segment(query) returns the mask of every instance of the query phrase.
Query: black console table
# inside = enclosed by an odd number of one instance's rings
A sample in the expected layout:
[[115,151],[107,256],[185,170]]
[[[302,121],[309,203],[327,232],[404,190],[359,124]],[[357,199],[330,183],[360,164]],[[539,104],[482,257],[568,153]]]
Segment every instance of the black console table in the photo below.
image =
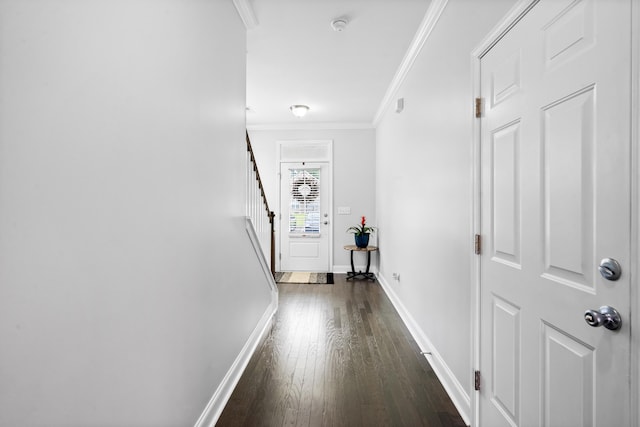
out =
[[[343,248],[350,251],[351,268],[351,272],[347,272],[347,280],[354,279],[360,277],[371,280],[375,280],[375,275],[370,271],[371,252],[379,250],[377,246],[368,246],[364,248],[361,248],[355,245],[347,245]],[[367,264],[365,273],[361,271],[357,272],[355,270],[353,256],[354,252],[367,252]]]

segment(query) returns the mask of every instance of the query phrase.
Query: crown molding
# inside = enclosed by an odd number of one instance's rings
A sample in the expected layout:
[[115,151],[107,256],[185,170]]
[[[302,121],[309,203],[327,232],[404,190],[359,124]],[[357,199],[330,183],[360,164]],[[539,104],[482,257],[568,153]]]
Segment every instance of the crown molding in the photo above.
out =
[[386,92],[384,97],[374,117],[373,124],[376,128],[384,114],[391,104],[393,99],[412,67],[424,44],[435,27],[449,0],[432,0],[426,13],[415,36]]
[[256,131],[296,130],[369,130],[374,129],[374,125],[372,123],[362,122],[319,122],[315,123],[312,122],[306,123],[295,124],[291,123],[269,124],[247,124],[247,130]]
[[247,30],[253,29],[258,25],[258,21],[249,0],[233,0],[233,3],[245,26]]

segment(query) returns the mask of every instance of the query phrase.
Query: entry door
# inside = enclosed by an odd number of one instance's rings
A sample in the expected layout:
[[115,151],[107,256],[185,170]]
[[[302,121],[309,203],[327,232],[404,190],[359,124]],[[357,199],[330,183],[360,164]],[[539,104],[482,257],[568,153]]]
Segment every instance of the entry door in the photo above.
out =
[[[479,396],[480,426],[629,426],[630,278],[630,1],[620,0],[541,0],[481,58],[481,90],[486,111],[481,121],[481,236],[484,240],[481,258],[481,304],[480,349],[481,389]],[[585,310],[613,306],[623,318],[619,331],[590,326],[585,320]],[[623,272],[617,281],[604,279],[597,268],[603,258],[617,259]]]
[[295,163],[281,163],[281,216],[280,220],[281,250],[281,271],[290,271],[329,272],[329,244],[330,240],[329,205],[330,182],[329,167],[327,163],[316,163],[299,162]]

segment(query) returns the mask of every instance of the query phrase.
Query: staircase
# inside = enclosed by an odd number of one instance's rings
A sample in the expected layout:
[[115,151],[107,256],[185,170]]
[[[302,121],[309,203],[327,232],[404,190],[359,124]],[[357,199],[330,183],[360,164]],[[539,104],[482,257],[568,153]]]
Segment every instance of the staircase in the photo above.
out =
[[275,275],[275,213],[270,210],[250,140],[248,133],[246,133],[247,155],[247,217],[251,223],[260,244],[261,249],[266,260],[270,260],[270,266],[271,274]]

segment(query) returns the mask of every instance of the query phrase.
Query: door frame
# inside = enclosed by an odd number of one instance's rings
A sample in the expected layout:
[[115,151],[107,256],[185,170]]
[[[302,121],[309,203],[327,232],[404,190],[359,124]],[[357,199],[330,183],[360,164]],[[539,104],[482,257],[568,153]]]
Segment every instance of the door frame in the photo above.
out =
[[[311,163],[326,163],[328,166],[329,181],[327,186],[328,194],[329,229],[328,244],[328,271],[331,271],[333,264],[333,233],[334,235],[333,225],[333,140],[279,140],[276,144],[277,187],[278,201],[276,216],[277,219],[276,224],[276,271],[281,271],[281,232],[282,234],[281,224],[282,214],[281,209],[282,203],[281,178],[281,167],[282,163],[308,162]],[[324,147],[326,151],[324,156],[316,158],[298,157],[291,157],[283,158],[283,145],[296,146],[301,148],[308,147]]]
[[[640,318],[634,315],[640,307],[640,294],[638,277],[640,273],[640,264],[637,259],[640,254],[640,33],[640,6],[636,1],[629,0],[632,8],[631,25],[631,65],[632,90],[631,99],[631,189],[631,222],[630,275],[631,353],[630,374],[631,378],[630,391],[631,425],[640,425],[640,406],[632,404],[640,400],[640,323]],[[472,221],[471,225],[472,235],[481,234],[481,216],[481,120],[475,117],[475,99],[481,97],[481,61],[483,56],[541,0],[520,0],[512,8],[487,35],[471,53],[472,97],[470,104],[470,115],[472,122],[472,145],[471,149],[472,159]],[[481,258],[474,253],[472,239],[470,239],[471,269],[471,315],[472,347],[471,362],[472,372],[480,369],[481,286]],[[470,390],[471,402],[471,427],[479,427],[479,391]]]
[[[637,259],[640,255],[640,3],[633,1],[631,5],[631,30],[632,34],[631,47],[631,92],[631,173],[631,248],[630,252],[631,266],[631,313],[637,313],[640,308],[640,282],[638,278],[640,274],[640,263]],[[640,398],[640,319],[636,316],[632,316],[631,335],[631,402],[638,402]],[[640,406],[636,405],[631,415],[631,425],[640,425]]]

